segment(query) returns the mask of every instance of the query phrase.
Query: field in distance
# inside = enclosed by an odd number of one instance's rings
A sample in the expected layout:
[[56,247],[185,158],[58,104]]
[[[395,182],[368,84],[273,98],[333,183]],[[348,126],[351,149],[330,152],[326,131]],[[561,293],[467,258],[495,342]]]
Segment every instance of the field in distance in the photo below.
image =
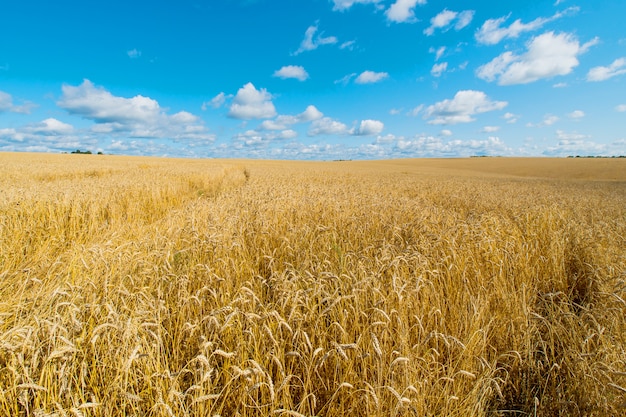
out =
[[493,416],[526,415],[609,416],[626,414],[626,159],[550,159],[490,158],[315,162],[174,159],[93,155],[0,154],[0,416],[347,416]]

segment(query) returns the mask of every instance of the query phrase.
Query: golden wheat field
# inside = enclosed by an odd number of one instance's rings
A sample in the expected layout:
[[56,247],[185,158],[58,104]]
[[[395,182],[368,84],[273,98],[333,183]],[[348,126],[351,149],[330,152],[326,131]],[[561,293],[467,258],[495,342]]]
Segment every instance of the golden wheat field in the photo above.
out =
[[479,158],[448,160],[301,162],[169,159],[82,155],[0,154],[0,416],[9,416],[441,416],[626,416],[626,159],[539,159]]

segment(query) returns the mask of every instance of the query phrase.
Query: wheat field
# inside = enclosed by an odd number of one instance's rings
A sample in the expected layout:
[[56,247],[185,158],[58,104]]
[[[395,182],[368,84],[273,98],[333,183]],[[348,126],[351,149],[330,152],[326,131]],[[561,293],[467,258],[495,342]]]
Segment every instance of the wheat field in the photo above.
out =
[[233,160],[187,160],[86,155],[0,154],[0,416],[539,416],[626,416],[626,159],[539,159],[483,158],[437,160],[305,162]]

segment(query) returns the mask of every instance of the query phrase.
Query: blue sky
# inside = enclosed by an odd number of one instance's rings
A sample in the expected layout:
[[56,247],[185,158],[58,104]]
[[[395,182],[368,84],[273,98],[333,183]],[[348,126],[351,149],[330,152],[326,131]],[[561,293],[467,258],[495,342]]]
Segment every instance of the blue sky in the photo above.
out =
[[64,152],[78,149],[115,154],[196,157],[232,157],[284,159],[373,159],[407,157],[621,155],[626,154],[626,33],[623,22],[626,6],[623,0],[478,1],[394,0],[179,0],[175,1],[11,0],[3,3],[0,30],[0,151]]

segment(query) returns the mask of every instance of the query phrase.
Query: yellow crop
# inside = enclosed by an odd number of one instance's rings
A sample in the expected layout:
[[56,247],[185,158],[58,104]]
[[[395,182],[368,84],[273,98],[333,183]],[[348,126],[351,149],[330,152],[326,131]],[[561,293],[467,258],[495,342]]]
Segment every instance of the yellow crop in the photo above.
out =
[[624,415],[626,411],[626,159],[490,159],[311,162],[192,160],[79,155],[0,154],[0,416],[411,416]]

